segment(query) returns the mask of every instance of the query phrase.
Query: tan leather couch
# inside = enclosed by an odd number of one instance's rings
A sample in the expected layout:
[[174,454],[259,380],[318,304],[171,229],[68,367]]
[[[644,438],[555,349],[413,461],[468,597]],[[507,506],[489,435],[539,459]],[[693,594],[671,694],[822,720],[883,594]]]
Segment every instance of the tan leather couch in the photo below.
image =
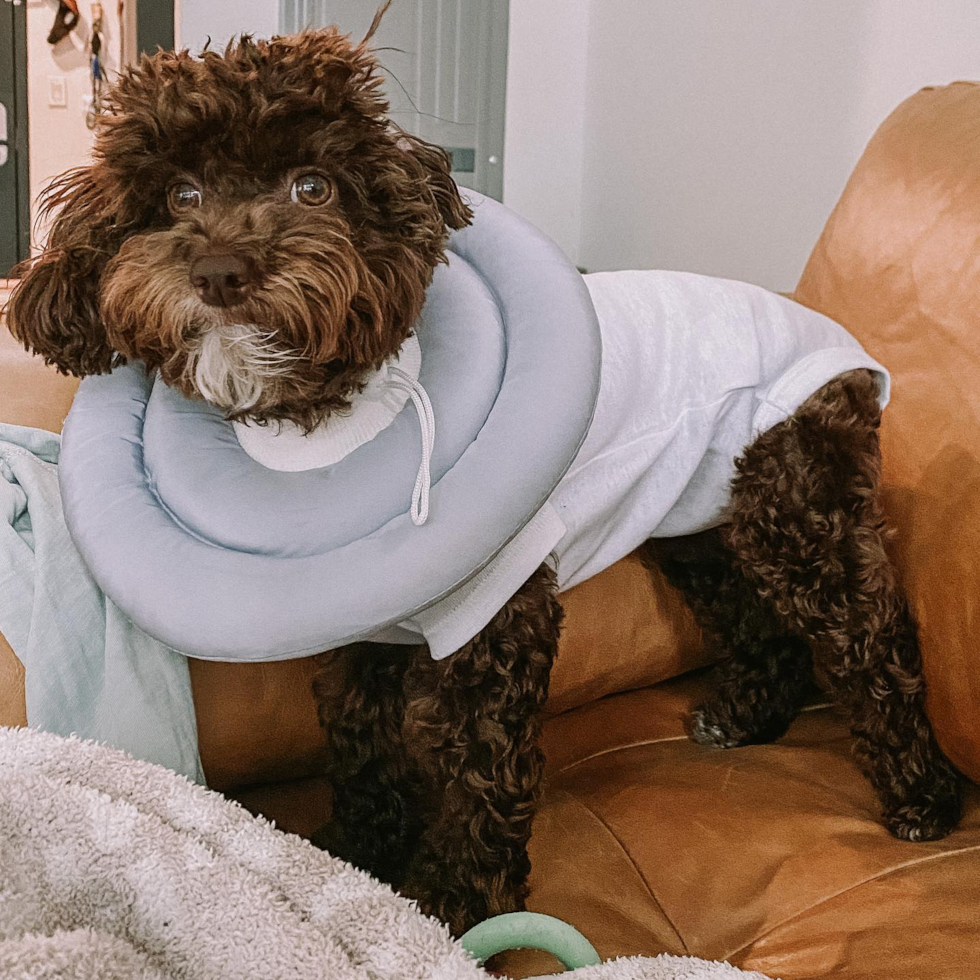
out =
[[[665,951],[720,958],[788,980],[978,980],[980,976],[980,792],[971,786],[962,827],[945,841],[916,845],[895,841],[879,826],[873,794],[850,760],[846,729],[834,710],[814,704],[778,743],[723,752],[695,746],[683,736],[686,714],[709,682],[700,668],[710,660],[683,606],[629,558],[568,595],[569,614],[545,729],[550,779],[532,843],[532,906],[577,924],[604,956]],[[883,427],[887,505],[899,531],[893,545],[921,625],[932,716],[944,748],[965,772],[980,779],[980,570],[980,87],[959,84],[917,94],[896,110],[869,145],[806,268],[795,297],[845,323],[894,374],[895,394]],[[202,755],[211,782],[296,832],[309,832],[323,817],[329,796],[315,770],[323,748],[309,697],[310,663],[266,665],[192,664]],[[74,387],[33,362],[0,338],[0,419],[59,428]],[[23,721],[22,691],[12,655],[0,648],[0,721]],[[524,953],[508,961],[515,972],[545,971],[548,960]]]

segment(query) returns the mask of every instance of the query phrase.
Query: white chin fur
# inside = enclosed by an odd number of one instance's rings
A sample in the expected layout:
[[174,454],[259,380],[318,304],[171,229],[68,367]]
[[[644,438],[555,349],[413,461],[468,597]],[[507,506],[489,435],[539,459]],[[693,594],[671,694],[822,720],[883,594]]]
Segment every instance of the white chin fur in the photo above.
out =
[[295,355],[275,346],[275,334],[262,330],[253,324],[234,324],[208,329],[202,336],[198,348],[192,353],[188,367],[193,376],[196,388],[207,401],[230,413],[246,413],[259,403],[265,387],[270,380],[287,374],[295,361]]

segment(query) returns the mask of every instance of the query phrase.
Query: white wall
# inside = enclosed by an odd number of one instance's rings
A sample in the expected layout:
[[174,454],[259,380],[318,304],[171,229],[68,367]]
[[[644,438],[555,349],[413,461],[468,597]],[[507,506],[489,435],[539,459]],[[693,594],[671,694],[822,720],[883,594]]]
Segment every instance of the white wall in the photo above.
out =
[[[921,86],[980,76],[980,5],[974,0],[757,0],[584,0],[571,4],[555,0],[512,0],[505,154],[505,200],[555,237],[576,262],[594,270],[630,267],[677,268],[745,279],[777,289],[792,289],[815,240],[869,137],[892,108]],[[583,119],[579,101],[584,77],[586,103]]]
[[504,201],[548,234],[574,259],[580,254],[583,198],[582,177],[586,140],[587,65],[590,0],[511,0],[509,13],[507,82],[504,149]]
[[278,33],[279,17],[279,0],[175,0],[175,44],[178,48],[185,47],[196,53],[202,50],[210,37],[212,48],[221,51],[232,37],[245,33],[266,38]]
[[[55,19],[56,5],[42,0],[27,0],[27,52],[30,190],[32,205],[51,178],[70,168],[85,163],[89,157],[93,137],[86,125],[86,98],[92,94],[88,50],[91,23],[90,4],[84,0],[79,5],[81,18],[79,24],[67,37],[53,47],[45,41]],[[102,59],[108,71],[117,71],[120,64],[120,27],[115,0],[106,0],[103,4],[103,42]],[[68,102],[65,107],[50,107],[49,103],[50,76],[64,76]]]

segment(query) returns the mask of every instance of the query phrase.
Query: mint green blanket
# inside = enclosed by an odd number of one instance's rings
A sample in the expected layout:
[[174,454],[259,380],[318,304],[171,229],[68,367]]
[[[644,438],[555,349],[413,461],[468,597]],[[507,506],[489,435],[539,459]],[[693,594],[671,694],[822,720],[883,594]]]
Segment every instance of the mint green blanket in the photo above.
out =
[[61,437],[47,431],[0,423],[0,630],[25,668],[28,725],[60,735],[76,734],[122,749],[141,759],[161,765],[203,783],[187,659],[142,632],[123,615],[95,584],[70,538],[63,515],[57,468]]

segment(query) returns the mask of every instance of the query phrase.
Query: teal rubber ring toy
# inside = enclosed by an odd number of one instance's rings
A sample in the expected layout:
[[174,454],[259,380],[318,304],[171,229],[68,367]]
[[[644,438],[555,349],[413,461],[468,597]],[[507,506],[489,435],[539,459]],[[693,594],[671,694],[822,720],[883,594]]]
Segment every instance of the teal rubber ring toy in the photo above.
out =
[[580,932],[560,919],[540,913],[515,912],[495,916],[473,927],[461,937],[460,942],[481,964],[495,954],[508,950],[530,948],[543,950],[554,955],[567,970],[600,964],[601,960],[594,947]]

